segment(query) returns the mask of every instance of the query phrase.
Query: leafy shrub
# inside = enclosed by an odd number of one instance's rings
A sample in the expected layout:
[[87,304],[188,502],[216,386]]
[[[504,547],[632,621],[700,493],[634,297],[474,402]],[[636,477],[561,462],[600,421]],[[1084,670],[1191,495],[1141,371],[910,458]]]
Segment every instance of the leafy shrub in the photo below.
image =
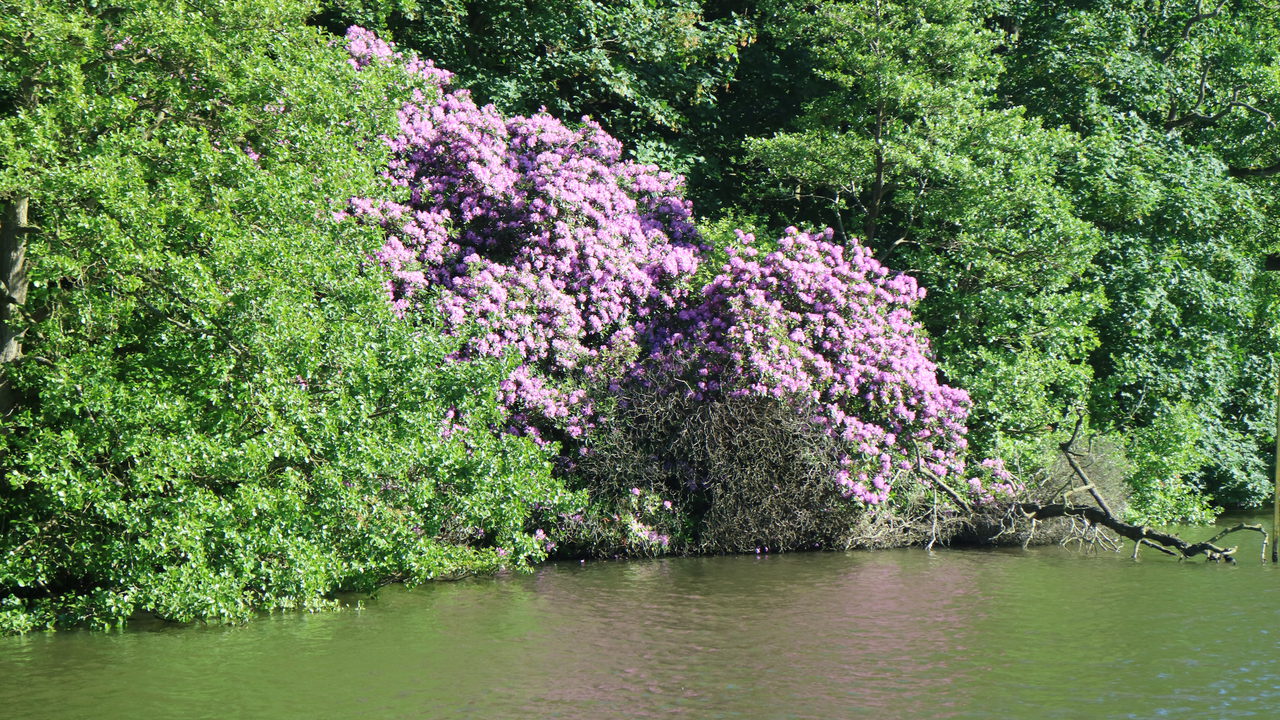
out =
[[740,235],[741,246],[728,248],[729,259],[721,273],[702,289],[702,303],[678,312],[679,324],[661,333],[653,358],[662,368],[687,372],[682,384],[695,399],[718,397],[768,397],[791,400],[796,410],[807,410],[806,420],[840,443],[835,479],[846,495],[872,505],[887,501],[896,478],[962,477],[968,399],[965,393],[939,383],[926,341],[911,316],[910,306],[925,294],[908,275],[893,275],[856,242],[846,246],[833,243],[831,230],[813,236],[790,227],[774,251],[763,255],[752,246],[754,237]]
[[1203,431],[1200,413],[1188,404],[1165,409],[1158,414],[1150,425],[1133,430],[1127,437],[1127,453],[1134,467],[1130,481],[1133,487],[1132,504],[1127,513],[1132,519],[1149,524],[1168,524],[1178,522],[1207,524],[1223,509],[1211,507],[1203,491],[1195,482],[1195,472],[1206,463],[1200,448],[1200,436]]
[[[550,474],[550,456],[527,440],[492,431],[506,424],[496,388],[509,369],[502,360],[445,362],[459,348],[430,317],[412,327],[397,319],[385,301],[384,275],[366,262],[382,242],[378,232],[330,217],[355,195],[390,199],[379,172],[388,161],[379,141],[401,100],[431,101],[429,68],[377,67],[358,73],[332,39],[303,24],[309,8],[302,3],[215,2],[175,15],[167,4],[136,0],[104,9],[31,1],[3,27],[4,55],[21,63],[0,68],[0,89],[34,85],[20,112],[0,115],[0,197],[29,196],[36,232],[30,235],[32,289],[25,317],[25,357],[3,368],[23,395],[14,414],[0,419],[0,629],[21,630],[83,623],[107,627],[143,610],[174,620],[242,620],[257,609],[328,607],[331,593],[524,563],[545,556],[546,544],[527,524],[536,508],[579,505]],[[8,52],[23,37],[40,38],[25,54]]]

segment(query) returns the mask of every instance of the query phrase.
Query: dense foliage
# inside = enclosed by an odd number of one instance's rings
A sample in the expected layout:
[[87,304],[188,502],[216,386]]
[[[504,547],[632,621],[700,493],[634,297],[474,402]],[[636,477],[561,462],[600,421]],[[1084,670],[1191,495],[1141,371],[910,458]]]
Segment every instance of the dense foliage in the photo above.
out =
[[935,506],[939,483],[989,502],[1029,486],[1060,487],[1055,452],[1077,413],[1131,493],[1128,514],[1146,522],[1211,518],[1219,506],[1256,507],[1266,495],[1274,425],[1280,286],[1261,261],[1280,247],[1280,14],[1270,4],[1231,0],[232,0],[196,3],[0,0],[0,629],[118,623],[137,610],[174,618],[243,618],[255,608],[322,607],[335,591],[521,564],[553,552],[623,554],[854,545],[868,520]]
[[[1130,460],[1133,512],[1148,519],[1205,518],[1213,503],[1249,507],[1263,500],[1273,431],[1274,284],[1259,272],[1262,255],[1277,245],[1277,13],[1267,5],[1243,2],[1032,2],[800,0],[646,4],[656,10],[685,7],[684,18],[709,26],[733,22],[740,46],[718,70],[717,91],[663,142],[692,151],[689,193],[703,212],[717,211],[775,237],[792,222],[836,226],[932,289],[916,311],[934,341],[943,374],[973,397],[970,440],[982,453],[1005,456],[1029,478],[1045,477],[1071,407],[1086,406],[1093,431],[1110,434]],[[505,45],[552,65],[574,42],[549,42],[545,23],[522,23],[504,14],[513,4],[449,4],[457,46],[485,47],[498,27]],[[562,64],[539,85],[536,100],[568,118],[587,111],[626,143],[647,143],[645,129],[623,121],[632,102],[600,93],[588,102],[575,88],[586,74]],[[387,26],[397,39],[427,38],[433,23],[408,17],[429,5],[406,0]],[[500,98],[504,80],[468,69],[486,61],[456,58],[482,96]],[[594,16],[585,4],[564,3],[556,27],[582,25]],[[680,92],[671,85],[632,85],[654,103],[678,104]],[[1166,448],[1174,435],[1192,446],[1174,464]],[[657,36],[685,23],[668,18]],[[664,57],[683,63],[690,57],[669,50]],[[371,5],[335,3],[353,13]],[[432,52],[443,44],[420,39]],[[593,73],[615,65],[595,62]]]
[[[446,332],[464,338],[458,358],[513,355],[521,361],[500,386],[516,434],[561,441],[563,471],[577,470],[580,455],[591,454],[596,425],[617,423],[616,401],[624,385],[638,384],[658,393],[687,395],[696,402],[749,396],[774,399],[835,441],[828,474],[833,488],[866,505],[887,502],[895,478],[956,478],[964,473],[966,394],[938,384],[936,370],[908,308],[925,295],[910,277],[891,274],[861,247],[833,244],[830,232],[817,238],[790,228],[775,250],[759,258],[747,235],[727,249],[722,271],[697,289],[699,267],[708,251],[689,222],[689,204],[678,196],[679,177],[622,159],[620,145],[589,121],[574,131],[547,115],[505,118],[492,106],[478,108],[466,90],[446,93],[438,103],[406,103],[399,112],[400,133],[386,139],[393,155],[388,176],[409,190],[409,204],[355,199],[352,211],[389,233],[378,259],[392,271],[390,299],[401,314],[444,313]],[[360,67],[417,63],[359,27],[346,34]],[[704,469],[698,485],[711,486],[725,479]],[[652,491],[680,491],[679,483],[663,483]],[[750,438],[764,429],[747,425],[740,431]],[[433,69],[431,78],[443,84],[449,79]]]
[[1081,134],[1083,152],[1069,183],[1084,217],[1103,233],[1104,248],[1089,272],[1111,301],[1094,322],[1102,343],[1091,359],[1097,378],[1090,402],[1095,419],[1120,431],[1140,473],[1135,477],[1140,495],[1164,496],[1163,486],[1187,501],[1167,505],[1156,516],[1195,515],[1206,491],[1219,503],[1254,506],[1268,496],[1269,445],[1274,431],[1273,359],[1276,353],[1275,283],[1262,278],[1260,256],[1276,248],[1280,128],[1280,13],[1265,4],[1237,2],[1155,4],[1138,2],[1012,3],[1008,20],[1016,30],[1007,85],[1011,98],[1052,122],[1066,124]]
[[706,163],[718,163],[701,135],[685,132],[693,125],[705,127],[716,122],[716,101],[731,79],[740,47],[750,41],[750,29],[742,16],[707,8],[697,0],[337,0],[330,0],[321,20],[336,33],[355,23],[392,35],[397,43],[456,72],[462,85],[471,88],[482,104],[493,103],[504,114],[532,115],[541,109],[566,120],[588,115],[598,120],[644,162],[659,162],[667,172],[689,172]]
[[1016,461],[1041,462],[1035,436],[1085,395],[1091,375],[1086,360],[1097,339],[1088,322],[1097,312],[1101,297],[1080,280],[1099,246],[1097,232],[1077,216],[1070,194],[1056,182],[1074,148],[1070,133],[1047,129],[1019,108],[1004,107],[990,91],[1000,76],[999,33],[983,27],[978,7],[969,0],[786,3],[763,26],[784,49],[803,44],[816,85],[809,100],[777,134],[747,140],[746,148],[761,182],[762,200],[779,211],[815,218],[861,240],[882,260],[911,270],[932,292],[918,314],[936,341],[943,372],[973,396],[974,443],[984,452],[998,452]]
[[398,68],[358,74],[328,37],[303,25],[305,6],[226,1],[175,16],[165,5],[142,1],[100,13],[64,3],[26,3],[0,12],[5,62],[0,88],[20,105],[0,119],[0,198],[29,197],[31,262],[22,357],[4,367],[22,400],[2,424],[3,487],[0,498],[0,625],[13,630],[75,623],[114,624],[141,610],[174,619],[245,617],[256,609],[324,606],[335,589],[370,589],[393,578],[413,581],[541,558],[546,545],[526,523],[534,508],[567,503],[545,453],[528,441],[488,430],[506,422],[495,395],[503,364],[444,362],[456,348],[426,321],[413,329],[398,320],[385,301],[382,275],[361,266],[381,242],[375,232],[330,218],[351,196],[378,193],[385,155],[376,137],[392,121],[394,104],[417,89],[424,103],[434,90]]
[[[394,154],[389,173],[394,182],[409,189],[409,203],[376,203],[362,197],[352,203],[354,214],[378,220],[390,233],[377,258],[392,271],[391,295],[397,311],[440,313],[450,334],[469,334],[462,355],[499,358],[511,350],[522,361],[502,383],[503,399],[512,412],[513,430],[540,438],[548,429],[575,439],[593,424],[592,404],[582,385],[620,376],[661,314],[675,309],[685,291],[680,281],[694,274],[700,253],[687,202],[678,195],[679,178],[650,166],[621,161],[621,146],[591,122],[572,130],[547,114],[505,118],[491,105],[478,108],[466,90],[445,93],[438,103],[408,103],[399,111],[400,133],[387,143]],[[360,45],[354,50],[360,63],[393,62],[392,49],[363,30],[354,27],[347,37]]]

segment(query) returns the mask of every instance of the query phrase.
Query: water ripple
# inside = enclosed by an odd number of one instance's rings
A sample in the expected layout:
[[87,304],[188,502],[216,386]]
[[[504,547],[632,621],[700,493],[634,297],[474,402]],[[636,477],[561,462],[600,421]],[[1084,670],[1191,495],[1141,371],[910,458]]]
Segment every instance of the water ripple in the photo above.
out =
[[67,633],[0,640],[0,703],[12,718],[230,717],[509,718],[689,717],[694,718],[1034,718],[1267,717],[1280,701],[1280,648],[1271,629],[1280,619],[1280,604],[1267,601],[1275,570],[1248,564],[1233,569],[1046,549],[801,554],[550,565],[533,574],[384,591],[363,610],[324,615],[275,615],[240,628],[189,628],[154,624],[118,634]]

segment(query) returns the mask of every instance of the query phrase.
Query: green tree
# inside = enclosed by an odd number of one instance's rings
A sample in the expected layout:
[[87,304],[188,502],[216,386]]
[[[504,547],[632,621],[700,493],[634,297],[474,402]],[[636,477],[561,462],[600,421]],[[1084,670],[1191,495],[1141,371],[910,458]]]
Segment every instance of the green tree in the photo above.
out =
[[[1274,3],[1185,0],[1014,3],[1000,19],[1013,34],[1003,92],[1049,123],[1069,125],[1085,137],[1085,151],[1068,176],[1080,212],[1104,233],[1105,247],[1089,275],[1104,287],[1111,304],[1093,321],[1102,342],[1091,360],[1097,377],[1091,402],[1095,421],[1125,433],[1137,472],[1138,506],[1164,518],[1198,514],[1196,495],[1207,491],[1219,502],[1254,507],[1267,495],[1266,448],[1273,433],[1272,362],[1276,349],[1275,285],[1261,276],[1261,256],[1280,242],[1276,215],[1280,170],[1280,13]],[[1168,426],[1171,418],[1179,418],[1177,435],[1195,444],[1194,451],[1170,454],[1151,429]],[[1185,501],[1174,502],[1144,490],[1159,486]],[[1193,429],[1185,408],[1195,408]]]
[[392,315],[380,275],[365,263],[382,242],[377,230],[332,218],[351,197],[387,197],[379,172],[388,159],[378,134],[394,130],[399,98],[434,88],[395,64],[356,73],[337,39],[304,24],[312,9],[305,2],[228,0],[192,4],[139,0],[111,4],[22,0],[0,3],[0,199],[6,207],[4,238],[21,238],[26,256],[6,267],[5,336],[14,348],[0,368],[10,399],[0,420],[0,630],[121,622],[136,610],[174,619],[243,619],[256,609],[327,606],[332,592],[496,567],[544,556],[543,543],[526,524],[534,508],[564,508],[571,498],[551,477],[547,454],[525,440],[489,432],[503,421],[495,396],[501,365],[447,362],[454,347],[427,323],[413,327]]
[[741,16],[727,12],[709,18],[700,0],[333,0],[320,20],[336,31],[353,22],[383,28],[398,42],[458,74],[459,85],[472,88],[478,100],[495,103],[506,114],[529,114],[544,106],[553,115],[570,120],[590,114],[643,161],[660,163],[668,171],[687,172],[704,160],[705,149],[698,141],[707,130],[700,126],[714,122],[714,104],[736,68],[739,47],[750,40],[749,27]]
[[936,351],[948,381],[969,390],[974,399],[973,440],[979,453],[1001,453],[1032,471],[1043,468],[1043,439],[1064,408],[1086,396],[1091,372],[1085,360],[1097,341],[1089,322],[1103,304],[1102,296],[1081,279],[1098,248],[1098,234],[1080,218],[1058,178],[1079,150],[1078,138],[1071,132],[1047,129],[1020,108],[1003,105],[995,93],[1002,71],[1003,33],[985,28],[982,5],[971,0],[834,1],[782,3],[761,29],[807,57],[816,82],[786,130],[747,142],[757,184],[769,189],[773,206],[837,228],[841,235],[858,237],[893,268],[914,273],[930,291],[918,314],[934,337]]

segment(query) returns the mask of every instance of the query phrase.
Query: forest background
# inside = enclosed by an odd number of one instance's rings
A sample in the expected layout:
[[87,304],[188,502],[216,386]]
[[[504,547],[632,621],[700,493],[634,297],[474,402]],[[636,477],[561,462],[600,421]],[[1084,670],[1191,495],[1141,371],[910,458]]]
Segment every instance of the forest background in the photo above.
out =
[[[838,545],[849,536],[820,522],[791,534],[733,536],[745,521],[716,490],[600,470],[653,438],[598,436],[596,460],[564,462],[575,433],[547,441],[527,433],[487,431],[512,424],[510,354],[466,354],[469,334],[430,314],[409,323],[385,301],[386,279],[370,268],[388,229],[376,223],[327,222],[335,199],[395,200],[386,180],[400,104],[462,88],[499,118],[548,115],[575,129],[586,115],[620,143],[623,158],[683,175],[704,251],[728,262],[744,231],[763,239],[831,226],[831,244],[864,247],[874,262],[916,278],[928,293],[910,305],[943,384],[967,390],[967,456],[998,459],[1027,488],[1052,481],[1058,448],[1080,414],[1099,454],[1129,489],[1128,515],[1137,522],[1207,521],[1223,508],[1258,508],[1270,494],[1280,289],[1262,261],[1280,242],[1280,6],[1265,1],[943,0],[698,2],[691,0],[387,0],[383,2],[58,2],[0,1],[0,200],[4,205],[0,468],[6,476],[0,502],[0,624],[10,630],[119,622],[140,609],[177,619],[245,617],[256,608],[331,606],[331,593],[534,562],[550,554],[624,554],[746,549],[766,536],[782,547]],[[352,24],[455,73],[450,82],[419,66],[415,85],[393,64],[350,59]],[[787,491],[829,512],[832,499],[802,483]],[[861,519],[832,513],[846,530]]]

